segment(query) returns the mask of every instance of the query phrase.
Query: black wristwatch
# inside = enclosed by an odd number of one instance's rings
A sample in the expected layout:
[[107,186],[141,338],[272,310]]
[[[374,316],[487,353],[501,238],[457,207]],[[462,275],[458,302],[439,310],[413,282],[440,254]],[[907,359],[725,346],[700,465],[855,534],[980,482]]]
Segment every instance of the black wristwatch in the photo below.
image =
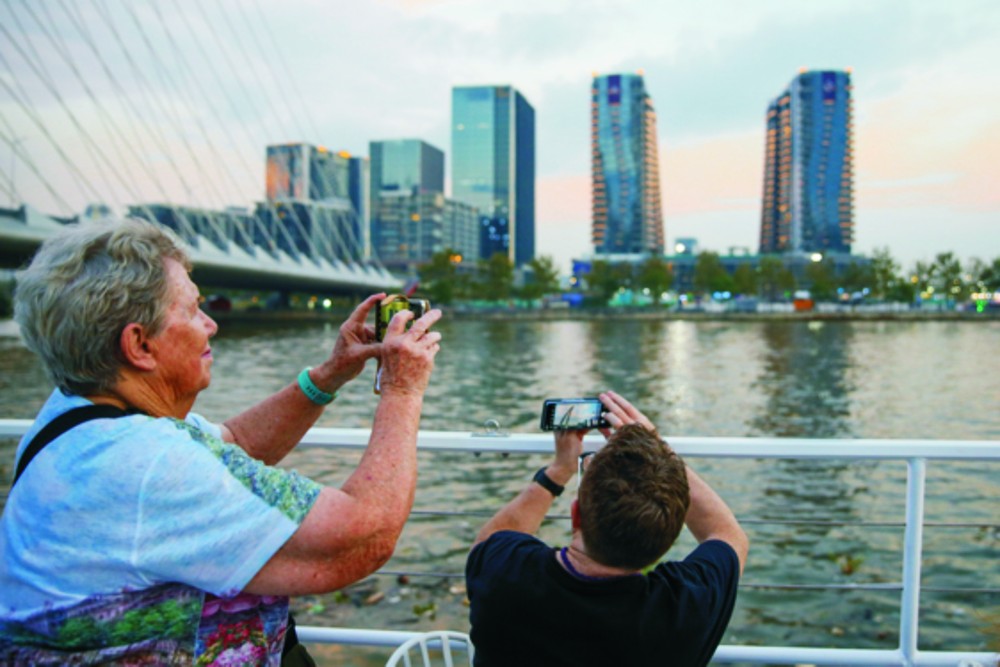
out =
[[533,481],[537,483],[551,493],[555,497],[560,496],[566,487],[558,484],[546,475],[546,471],[547,466],[538,470],[533,477]]

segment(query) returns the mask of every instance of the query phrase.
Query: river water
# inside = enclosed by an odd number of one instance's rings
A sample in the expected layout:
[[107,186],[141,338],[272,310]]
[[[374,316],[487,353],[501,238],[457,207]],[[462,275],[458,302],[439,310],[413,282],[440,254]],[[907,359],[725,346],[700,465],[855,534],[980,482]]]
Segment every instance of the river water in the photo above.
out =
[[[445,337],[426,399],[422,429],[478,431],[485,419],[496,419],[512,432],[535,432],[543,398],[588,395],[608,387],[632,399],[669,436],[757,436],[1000,440],[999,322],[708,322],[611,319],[588,321],[446,321],[437,327]],[[743,520],[752,544],[740,597],[724,643],[892,649],[898,645],[899,591],[862,588],[817,591],[818,584],[892,584],[901,581],[905,464],[892,462],[689,459]],[[486,518],[521,489],[545,457],[421,453],[415,513],[386,569],[413,573],[408,578],[380,574],[334,595],[297,599],[299,623],[410,630],[468,628],[463,581],[460,576],[469,544]],[[929,463],[928,470],[920,648],[926,650],[996,650],[1000,608],[1000,465],[975,463]],[[199,398],[195,410],[218,422],[287,384],[303,366],[320,362],[336,339],[337,323],[224,324],[214,343],[213,383]],[[9,323],[0,323],[0,416],[32,418],[50,390],[38,361],[21,345]],[[368,368],[324,414],[318,426],[369,427],[377,398],[372,395],[373,368]],[[327,484],[341,484],[359,458],[358,452],[307,450],[292,453],[285,464]],[[388,653],[347,648],[319,651],[340,664],[381,664]],[[568,543],[568,520],[557,518],[542,525],[541,538],[558,545]],[[0,478],[9,479],[15,443],[0,441]],[[686,532],[670,554],[681,557],[694,543]],[[568,493],[553,506],[554,515],[568,515]],[[764,584],[807,586],[777,589]],[[438,509],[452,515],[425,515]]]

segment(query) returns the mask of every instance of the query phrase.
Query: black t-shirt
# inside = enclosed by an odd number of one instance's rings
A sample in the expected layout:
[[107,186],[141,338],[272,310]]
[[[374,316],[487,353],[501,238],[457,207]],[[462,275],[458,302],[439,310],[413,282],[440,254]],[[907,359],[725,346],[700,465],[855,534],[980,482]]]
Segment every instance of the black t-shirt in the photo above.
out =
[[582,581],[564,570],[556,559],[556,550],[531,535],[501,530],[472,549],[465,568],[476,666],[544,665],[685,666],[707,665],[723,635],[734,606],[739,575],[739,559],[730,545],[715,539],[701,544],[682,562],[665,562],[646,575],[639,574],[596,581]]

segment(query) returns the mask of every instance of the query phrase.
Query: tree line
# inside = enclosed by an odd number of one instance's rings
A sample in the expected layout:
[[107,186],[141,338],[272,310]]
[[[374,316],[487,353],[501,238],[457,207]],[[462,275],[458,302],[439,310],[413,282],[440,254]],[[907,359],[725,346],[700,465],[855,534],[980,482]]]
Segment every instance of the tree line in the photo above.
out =
[[[841,293],[865,293],[870,299],[911,303],[921,294],[956,301],[965,301],[974,293],[1000,291],[1000,256],[989,264],[975,258],[963,265],[952,252],[939,253],[932,262],[918,262],[910,271],[904,271],[886,247],[875,250],[870,259],[854,262],[839,270],[830,258],[806,264],[802,277],[797,277],[779,257],[767,256],[761,258],[757,266],[742,264],[730,273],[724,266],[718,253],[708,251],[700,253],[695,260],[692,283],[694,297],[720,293],[775,301],[789,296],[797,289],[808,289],[816,300],[834,300]],[[507,255],[498,253],[470,268],[462,264],[457,252],[447,249],[436,254],[419,269],[421,292],[435,303],[448,304],[461,300],[480,300],[497,301],[515,298],[534,300],[560,291],[559,274],[551,257],[542,255],[528,263],[527,277],[522,285],[515,287],[513,265]],[[623,288],[660,295],[674,288],[675,277],[668,262],[662,257],[652,256],[639,263],[613,263],[601,260],[592,261],[589,271],[573,289],[605,302]]]

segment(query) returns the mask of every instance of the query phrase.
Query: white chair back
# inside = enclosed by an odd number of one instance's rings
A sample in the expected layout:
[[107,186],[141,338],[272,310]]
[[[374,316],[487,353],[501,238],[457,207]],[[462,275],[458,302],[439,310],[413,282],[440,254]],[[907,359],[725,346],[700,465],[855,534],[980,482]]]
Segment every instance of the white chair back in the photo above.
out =
[[474,648],[468,635],[463,633],[448,631],[432,631],[411,638],[398,647],[389,658],[386,667],[434,667],[438,665],[445,667],[455,667],[453,653],[463,649],[466,653],[469,667],[473,665]]

